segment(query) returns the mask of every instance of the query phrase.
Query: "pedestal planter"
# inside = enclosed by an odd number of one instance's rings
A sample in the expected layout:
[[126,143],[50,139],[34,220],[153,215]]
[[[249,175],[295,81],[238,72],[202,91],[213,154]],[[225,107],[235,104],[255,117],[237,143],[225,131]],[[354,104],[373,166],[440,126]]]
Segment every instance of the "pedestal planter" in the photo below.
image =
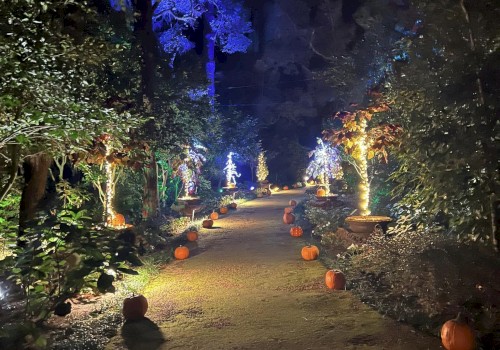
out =
[[316,198],[317,200],[322,202],[331,201],[335,200],[338,196],[337,194],[328,194],[330,195],[320,196],[316,195]]
[[381,216],[374,216],[371,215],[367,216],[351,216],[347,217],[345,221],[352,232],[357,233],[372,233],[377,225],[381,227],[384,233],[386,232],[388,223],[392,221],[391,217]]
[[180,204],[184,204],[187,206],[195,206],[200,204],[201,203],[201,199],[197,197],[184,197],[182,198],[178,198],[179,205]]

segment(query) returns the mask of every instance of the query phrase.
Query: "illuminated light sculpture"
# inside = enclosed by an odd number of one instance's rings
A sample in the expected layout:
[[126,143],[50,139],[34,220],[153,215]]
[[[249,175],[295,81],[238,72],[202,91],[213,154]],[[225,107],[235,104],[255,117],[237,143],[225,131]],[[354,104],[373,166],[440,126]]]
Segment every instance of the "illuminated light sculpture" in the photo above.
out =
[[264,182],[267,178],[269,174],[268,168],[266,162],[266,158],[264,152],[260,152],[258,157],[258,161],[256,173],[257,179],[260,182]]
[[236,166],[232,160],[233,152],[229,152],[228,156],[226,157],[228,158],[224,170],[226,174],[226,179],[227,187],[230,188],[236,188],[236,177],[240,177],[242,175],[236,172]]
[[198,178],[201,172],[201,168],[206,159],[201,152],[206,151],[206,148],[200,144],[195,141],[192,147],[188,146],[185,149],[185,157],[182,164],[177,168],[177,173],[181,178],[183,185],[183,189],[184,193],[183,197],[178,198],[182,200],[186,199],[195,198],[193,195],[196,193],[196,185],[198,181]]
[[335,147],[329,144],[325,144],[319,137],[317,140],[318,145],[314,150],[309,153],[309,157],[314,157],[306,170],[306,172],[309,177],[318,178],[320,185],[325,186],[326,195],[327,197],[330,193],[329,188],[329,183],[330,179],[336,178],[338,179],[342,177],[342,172],[340,151]]

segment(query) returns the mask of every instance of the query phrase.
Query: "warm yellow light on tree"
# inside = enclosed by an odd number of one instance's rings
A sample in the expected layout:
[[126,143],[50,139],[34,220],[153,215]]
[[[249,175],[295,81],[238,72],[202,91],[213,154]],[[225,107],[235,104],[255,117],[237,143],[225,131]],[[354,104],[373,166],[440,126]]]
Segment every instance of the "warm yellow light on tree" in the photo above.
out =
[[369,205],[370,191],[368,175],[368,166],[367,161],[368,153],[367,134],[366,132],[367,122],[364,118],[360,120],[359,126],[360,124],[359,136],[356,140],[356,145],[358,149],[358,152],[354,152],[353,155],[357,163],[358,163],[360,179],[359,190],[359,197],[358,204],[360,212],[360,215],[365,216],[370,215]]

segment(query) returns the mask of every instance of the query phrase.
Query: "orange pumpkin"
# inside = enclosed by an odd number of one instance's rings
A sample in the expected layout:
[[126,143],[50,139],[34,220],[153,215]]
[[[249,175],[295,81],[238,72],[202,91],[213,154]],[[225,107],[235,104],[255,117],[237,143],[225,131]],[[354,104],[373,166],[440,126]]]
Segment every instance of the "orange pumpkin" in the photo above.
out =
[[214,211],[214,213],[213,211],[210,215],[210,219],[213,220],[217,220],[219,217],[218,213]]
[[108,222],[109,225],[113,227],[120,227],[125,225],[125,219],[123,215],[121,214],[115,214],[113,218]]
[[202,225],[203,228],[212,228],[213,224],[213,220],[209,219],[205,220],[203,220]]
[[284,190],[289,190],[289,187],[288,186],[284,186],[283,189]]
[[343,290],[345,289],[346,281],[345,276],[341,271],[335,270],[330,270],[326,273],[325,277],[325,281],[326,285],[329,289],[336,290]]
[[289,206],[294,207],[298,204],[297,203],[295,200],[290,200],[289,202]]
[[189,256],[189,250],[187,247],[183,246],[180,246],[176,248],[174,252],[174,255],[177,260],[183,260],[188,258]]
[[231,203],[227,206],[231,209],[236,209],[237,207],[237,203],[233,202],[234,203]]
[[319,254],[319,250],[317,246],[313,245],[309,245],[302,248],[301,253],[302,258],[307,261],[315,260],[318,258]]
[[188,233],[187,231],[186,237],[188,241],[193,242],[197,240],[198,238],[198,233],[195,231],[189,231]]
[[471,350],[475,349],[475,336],[472,328],[465,322],[461,320],[459,315],[456,319],[450,320],[444,323],[441,329],[441,337],[442,343],[445,349],[450,350]]
[[284,213],[286,214],[291,213],[293,212],[293,208],[291,207],[287,207],[284,209]]
[[316,196],[321,197],[327,196],[326,195],[326,190],[322,188],[319,188],[316,193]]
[[226,207],[221,207],[220,210],[220,214],[227,214],[228,210],[228,208]]
[[285,224],[289,224],[289,225],[294,223],[295,221],[295,216],[291,213],[285,213],[283,216],[283,221]]
[[290,229],[290,235],[294,237],[301,237],[303,234],[303,229],[299,226],[295,226]]
[[135,320],[142,319],[145,315],[148,309],[148,303],[146,298],[142,295],[137,295],[124,299],[122,310],[122,313],[125,320]]

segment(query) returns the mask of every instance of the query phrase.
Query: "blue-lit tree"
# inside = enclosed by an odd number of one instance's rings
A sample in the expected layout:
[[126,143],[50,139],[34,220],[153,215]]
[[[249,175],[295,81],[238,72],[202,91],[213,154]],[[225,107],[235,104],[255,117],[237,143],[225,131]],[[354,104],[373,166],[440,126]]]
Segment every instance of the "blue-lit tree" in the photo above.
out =
[[329,179],[342,178],[341,153],[336,147],[324,143],[319,137],[317,140],[318,145],[315,149],[309,153],[309,157],[313,157],[306,171],[307,175],[314,178],[318,178],[321,184],[325,185],[327,195],[329,192]]
[[[152,31],[156,34],[160,48],[170,56],[171,67],[177,55],[181,55],[193,49],[196,45],[186,35],[186,30],[195,28],[204,20],[207,28],[204,36],[207,53],[206,72],[209,83],[208,92],[212,106],[215,99],[215,45],[224,53],[232,54],[238,52],[246,52],[251,42],[247,35],[252,31],[251,24],[247,19],[248,16],[240,1],[236,0],[158,0],[154,2],[150,10]],[[134,7],[132,0],[110,0],[111,7],[118,11],[125,11]],[[135,6],[139,8],[140,0]]]

